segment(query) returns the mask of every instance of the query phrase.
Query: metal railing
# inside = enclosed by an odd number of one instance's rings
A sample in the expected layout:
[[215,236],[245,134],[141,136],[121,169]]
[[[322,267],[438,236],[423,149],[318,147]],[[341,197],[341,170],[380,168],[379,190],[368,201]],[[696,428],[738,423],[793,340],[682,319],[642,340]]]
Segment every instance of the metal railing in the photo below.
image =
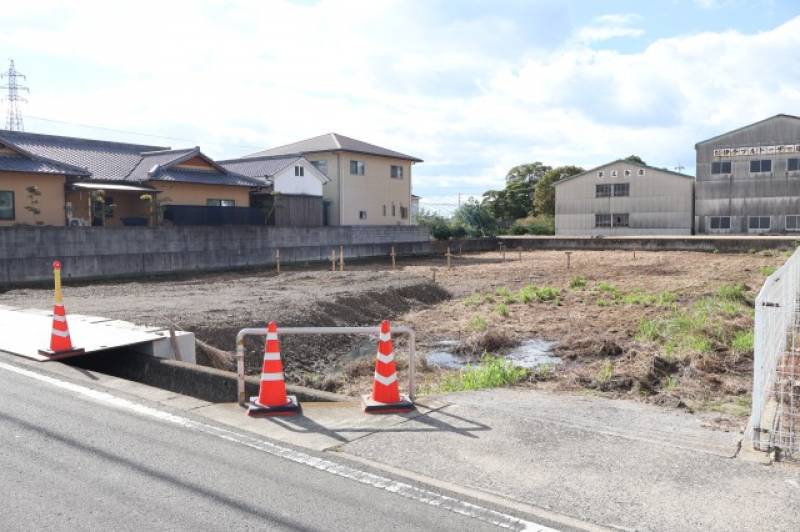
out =
[[768,451],[778,448],[787,458],[800,453],[800,306],[800,247],[780,268],[767,278],[755,301],[754,354],[754,366],[751,423],[754,449]]
[[[267,328],[245,328],[238,332],[236,338],[237,384],[238,404],[244,407],[247,401],[245,387],[245,354],[244,341],[247,336],[267,336]],[[347,334],[370,335],[380,337],[380,327],[374,327],[278,327],[278,335],[304,335]],[[415,395],[414,391],[415,383],[416,339],[414,330],[405,326],[393,326],[391,330],[392,336],[405,335],[408,339],[409,358],[408,379],[408,396],[413,402]]]

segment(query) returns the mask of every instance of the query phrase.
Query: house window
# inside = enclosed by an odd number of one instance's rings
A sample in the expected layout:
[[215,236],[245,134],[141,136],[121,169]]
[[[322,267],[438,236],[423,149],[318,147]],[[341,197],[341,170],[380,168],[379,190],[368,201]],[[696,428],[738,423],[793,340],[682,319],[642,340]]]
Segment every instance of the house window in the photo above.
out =
[[619,183],[613,185],[613,196],[629,196],[629,183]]
[[393,202],[391,207],[392,217],[396,217],[396,207],[394,203]]
[[15,220],[15,195],[13,191],[0,191],[0,220]]
[[401,219],[408,219],[408,210],[406,207],[402,206],[400,208],[400,215]]
[[624,172],[624,176],[628,177],[631,176],[631,170],[627,169],[625,169]]
[[365,165],[363,161],[351,160],[350,163],[350,174],[353,175],[361,175],[361,176],[365,175]]
[[731,225],[730,217],[726,216],[713,216],[709,218],[709,225],[710,229],[715,230],[729,230]]
[[597,177],[599,178],[603,178],[604,176],[604,172],[602,171],[598,171],[597,173]]
[[387,215],[387,208],[385,204],[382,207],[382,213],[385,218]]
[[400,179],[404,178],[403,177],[403,167],[398,165],[391,165],[391,167],[390,174],[391,178]]
[[207,199],[207,206],[216,207],[235,207],[235,200],[229,199]]
[[770,216],[749,216],[748,219],[748,225],[749,229],[754,230],[770,230]]
[[105,196],[105,218],[113,218],[115,210],[116,204],[115,206],[114,200],[112,196]]
[[772,161],[768,159],[766,160],[750,160],[750,173],[764,173],[772,171]]
[[612,170],[611,175],[611,177],[617,177],[618,175],[618,174],[617,170]]
[[294,169],[295,171],[295,176],[300,177],[304,176],[304,167],[300,165],[296,165]]
[[595,227],[611,227],[611,214],[595,214]]
[[712,162],[711,171],[711,175],[726,174],[731,174],[732,165],[730,161],[719,161],[717,162]]
[[596,198],[608,197],[612,196],[611,195],[611,184],[603,184],[601,185],[596,185]]
[[359,211],[359,219],[364,220],[368,219],[367,218],[367,212],[366,210],[363,210]]
[[638,168],[637,175],[640,176],[644,176],[645,174],[645,170],[644,168],[640,168],[639,170]]
[[613,214],[613,227],[629,227],[629,213],[623,213],[621,214]]
[[314,166],[321,172],[327,176],[328,174],[328,161],[326,160],[317,160],[315,161],[311,161],[311,164]]
[[791,231],[800,231],[800,215],[786,215],[786,230]]
[[800,158],[789,158],[787,161],[787,170],[791,172],[792,171],[800,171]]

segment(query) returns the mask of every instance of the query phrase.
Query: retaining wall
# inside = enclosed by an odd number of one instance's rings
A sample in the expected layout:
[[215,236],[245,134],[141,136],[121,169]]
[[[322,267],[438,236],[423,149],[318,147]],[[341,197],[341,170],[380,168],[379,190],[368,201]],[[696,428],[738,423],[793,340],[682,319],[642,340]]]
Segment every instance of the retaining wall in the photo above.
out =
[[[105,228],[57,227],[18,227],[0,228],[0,287],[52,281],[51,261],[57,258],[62,261],[64,279],[84,280],[147,276],[202,271],[219,271],[269,266],[275,263],[275,252],[279,249],[282,264],[329,261],[332,251],[344,246],[345,259],[387,256],[393,244],[398,255],[422,255],[444,252],[446,244],[431,241],[427,229],[419,226],[352,226],[300,228],[296,227],[240,226],[207,227],[199,226],[156,228],[124,227]],[[464,252],[491,249],[492,241],[464,241]]]
[[625,237],[619,238],[557,237],[498,237],[508,249],[521,248],[527,250],[631,250],[654,251],[685,251],[741,253],[753,250],[774,249],[794,249],[800,242],[800,235],[796,237],[779,236],[747,237],[706,237],[702,236],[680,237]]

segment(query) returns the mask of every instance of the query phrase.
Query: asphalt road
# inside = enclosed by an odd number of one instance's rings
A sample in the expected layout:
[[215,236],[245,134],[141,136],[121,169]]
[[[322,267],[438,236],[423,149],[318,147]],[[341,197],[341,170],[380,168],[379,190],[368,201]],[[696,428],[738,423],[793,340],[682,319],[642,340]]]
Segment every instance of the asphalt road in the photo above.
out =
[[[260,444],[222,428],[207,431],[176,421],[176,416],[168,413],[160,420],[147,404],[143,415],[129,399],[122,399],[128,406],[113,403],[105,391],[76,391],[76,384],[58,385],[32,376],[34,368],[16,371],[0,360],[0,487],[3,499],[0,509],[0,530],[308,530],[497,530],[496,524],[455,512],[422,499],[395,493],[365,473],[354,473],[345,466],[314,467],[314,454],[278,456],[283,451],[268,442]],[[413,486],[399,491],[424,494],[424,487]],[[297,456],[308,457],[309,464],[299,463]],[[523,529],[525,522],[511,527]]]

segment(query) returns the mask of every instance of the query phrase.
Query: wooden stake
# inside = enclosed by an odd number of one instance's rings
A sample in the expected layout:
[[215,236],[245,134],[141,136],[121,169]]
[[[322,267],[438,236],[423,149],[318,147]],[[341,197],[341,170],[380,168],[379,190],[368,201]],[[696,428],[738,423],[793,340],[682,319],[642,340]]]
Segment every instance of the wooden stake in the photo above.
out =
[[462,255],[462,243],[459,242],[459,247],[458,256],[461,257]]
[[391,254],[392,270],[395,270],[396,266],[396,260],[395,247],[393,246],[391,246]]
[[570,257],[572,252],[568,251],[566,253],[565,251],[566,259],[566,269],[569,270],[570,268]]
[[435,285],[436,281],[436,270],[435,268],[431,268],[433,277],[433,282]]
[[505,262],[506,260],[505,245],[502,243],[501,242],[500,247],[502,255],[502,261]]
[[336,271],[336,253],[335,249],[331,249],[331,271],[334,272]]
[[452,269],[451,258],[451,253],[450,246],[448,246],[447,249],[446,256],[447,262],[447,266],[448,270],[451,270]]
[[522,252],[521,247],[518,251],[519,257],[519,261],[522,262]]
[[280,261],[280,250],[278,249],[276,249],[276,269],[277,273],[280,273],[281,272]]
[[343,246],[340,246],[339,263],[339,271],[344,271],[344,265],[345,265],[344,261],[344,257]]
[[636,260],[636,251],[634,248],[633,253],[633,260]]

